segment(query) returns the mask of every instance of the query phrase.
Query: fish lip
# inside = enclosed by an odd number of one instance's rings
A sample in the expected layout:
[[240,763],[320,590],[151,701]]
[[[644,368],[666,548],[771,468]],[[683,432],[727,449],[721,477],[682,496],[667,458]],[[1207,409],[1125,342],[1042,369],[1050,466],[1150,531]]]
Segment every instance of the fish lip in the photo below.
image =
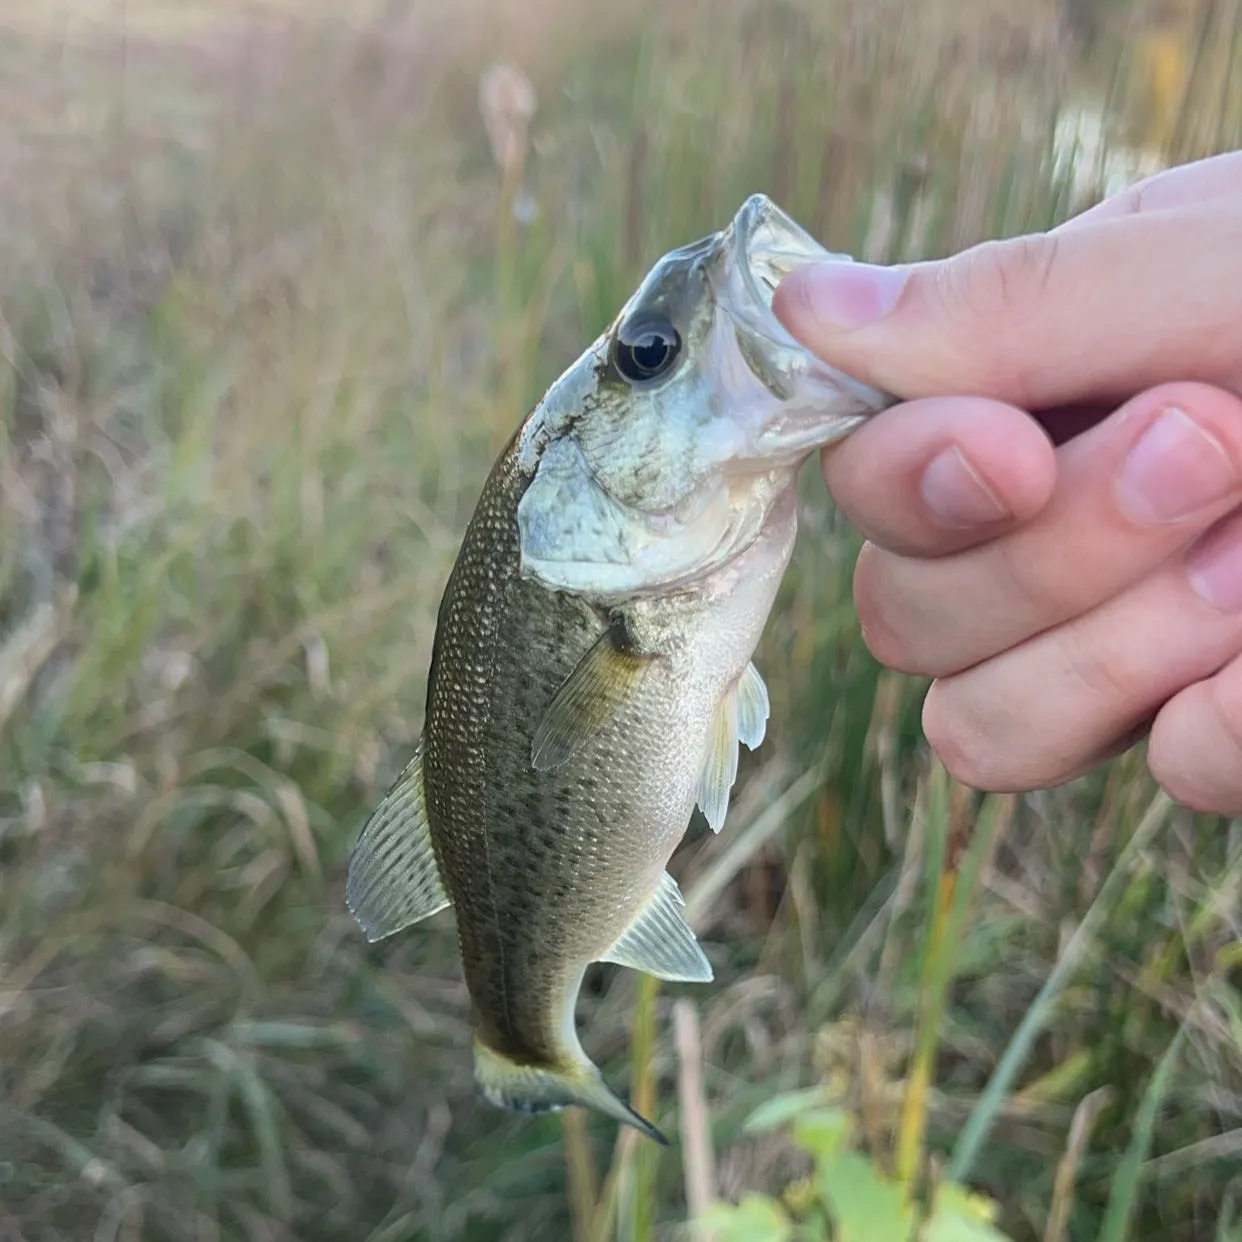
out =
[[731,263],[726,263],[726,270],[737,275],[742,288],[730,292],[743,294],[729,310],[754,333],[776,348],[804,350],[776,316],[772,308],[773,297],[780,280],[796,267],[815,261],[850,261],[850,256],[830,253],[773,201],[762,193],[754,193],[747,198],[735,215],[725,240]]
[[839,439],[868,416],[895,403],[896,398],[841,371],[821,360],[791,334],[772,309],[773,297],[780,282],[797,267],[816,262],[853,262],[852,256],[829,251],[765,194],[753,193],[742,204],[721,241],[723,262],[717,268],[717,296],[730,319],[749,367],[779,402],[782,412],[760,433],[756,447],[764,456],[796,456]]
[[787,241],[793,241],[806,255],[805,261],[838,258],[827,251],[771,199],[761,193],[754,193],[747,198],[736,214],[732,228],[734,253],[738,269],[754,303],[770,310],[775,285],[765,294],[760,287],[752,254],[759,232],[766,225],[776,225]]

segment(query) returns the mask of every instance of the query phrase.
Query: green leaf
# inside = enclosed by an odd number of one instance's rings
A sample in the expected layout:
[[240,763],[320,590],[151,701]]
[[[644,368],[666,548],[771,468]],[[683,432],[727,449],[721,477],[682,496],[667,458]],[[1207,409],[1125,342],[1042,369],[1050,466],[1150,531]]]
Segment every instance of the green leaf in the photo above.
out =
[[751,1193],[744,1196],[737,1206],[718,1202],[709,1206],[694,1223],[693,1228],[696,1233],[710,1233],[717,1242],[789,1242],[792,1235],[792,1223],[777,1201],[763,1195]]
[[1217,1225],[1215,1242],[1242,1242],[1242,1222],[1238,1221],[1236,1213],[1236,1203],[1231,1200],[1224,1207]]
[[1137,1200],[1142,1168],[1149,1148],[1160,1104],[1163,1100],[1173,1067],[1189,1028],[1184,1023],[1156,1067],[1143,1097],[1126,1154],[1114,1177],[1108,1203],[1099,1236],[1100,1242],[1123,1242],[1129,1235],[1129,1222]]
[[1013,1084],[1066,986],[1090,949],[1097,932],[1124,893],[1133,868],[1141,866],[1148,846],[1162,827],[1174,803],[1161,791],[1150,805],[1080,923],[1027,1010],[957,1140],[949,1170],[950,1176],[959,1182],[965,1180]]
[[995,1205],[989,1200],[953,1183],[940,1183],[935,1189],[931,1214],[920,1235],[920,1242],[1012,1242],[991,1224],[995,1214]]
[[821,1164],[837,1157],[852,1132],[852,1120],[847,1113],[839,1109],[815,1109],[801,1113],[795,1120],[792,1129],[795,1142],[816,1159],[817,1163]]
[[742,1131],[749,1134],[768,1132],[786,1124],[802,1113],[823,1102],[823,1093],[820,1087],[781,1094],[766,1101],[752,1112],[743,1124]]
[[858,1153],[847,1152],[820,1166],[818,1184],[836,1225],[838,1242],[905,1242],[912,1237],[914,1226],[914,1213],[897,1183],[884,1177],[870,1161]]

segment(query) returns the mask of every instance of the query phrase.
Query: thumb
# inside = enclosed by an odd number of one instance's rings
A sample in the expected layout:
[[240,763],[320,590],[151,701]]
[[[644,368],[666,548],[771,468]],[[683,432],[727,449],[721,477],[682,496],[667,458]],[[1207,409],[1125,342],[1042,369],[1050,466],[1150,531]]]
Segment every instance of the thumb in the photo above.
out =
[[772,306],[792,334],[831,364],[902,399],[939,395],[981,395],[1035,410],[1090,400],[1121,399],[1164,381],[1196,380],[1242,391],[1242,196],[1164,212],[1124,216],[1054,232],[985,243],[940,261],[890,267],[844,262],[813,264],[793,271],[779,286]]

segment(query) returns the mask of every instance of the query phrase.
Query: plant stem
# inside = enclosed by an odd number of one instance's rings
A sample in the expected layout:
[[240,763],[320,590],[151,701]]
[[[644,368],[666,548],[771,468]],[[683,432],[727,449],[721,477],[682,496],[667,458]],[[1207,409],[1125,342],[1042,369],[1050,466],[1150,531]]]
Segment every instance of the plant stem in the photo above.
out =
[[[642,973],[638,979],[635,998],[633,1044],[633,1107],[644,1117],[654,1119],[655,1089],[653,1062],[655,1049],[655,1003],[660,981]],[[654,1229],[655,1174],[660,1149],[652,1142],[643,1142],[636,1151],[634,1164],[633,1199],[629,1215],[631,1223],[630,1242],[650,1242]]]
[[581,1108],[569,1108],[563,1115],[563,1138],[566,1164],[567,1192],[571,1214],[574,1242],[590,1242],[590,1228],[596,1209],[598,1193],[598,1180],[585,1113]]

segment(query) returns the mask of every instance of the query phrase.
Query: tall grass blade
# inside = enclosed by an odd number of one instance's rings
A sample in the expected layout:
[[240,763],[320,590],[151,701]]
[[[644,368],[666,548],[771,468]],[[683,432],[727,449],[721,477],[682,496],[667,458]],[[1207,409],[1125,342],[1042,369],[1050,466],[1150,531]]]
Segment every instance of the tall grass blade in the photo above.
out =
[[920,991],[920,1007],[915,1039],[915,1052],[898,1126],[896,1173],[908,1196],[914,1193],[924,1158],[924,1139],[927,1122],[927,1097],[931,1086],[949,988],[954,974],[954,966],[982,871],[1013,814],[1015,801],[1012,797],[990,798],[977,818],[960,865],[955,866],[956,839],[967,826],[950,822],[947,774],[937,762],[933,771],[927,811],[928,820],[929,860],[938,859],[942,868],[929,913],[930,921]]
[[[688,1218],[692,1224],[701,1218],[708,1208],[715,1194],[715,1161],[711,1135],[711,1118],[703,1087],[701,1034],[697,1011],[692,1001],[682,998],[675,1002],[673,1010],[675,1044],[678,1058],[678,1086],[684,1183]],[[703,1242],[711,1242],[710,1235],[699,1234]]]
[[[656,1002],[660,986],[659,979],[640,973],[636,981],[633,1029],[633,1106],[639,1114],[655,1122],[656,1088],[654,1065],[656,1046]],[[627,1215],[629,1225],[628,1242],[652,1242],[655,1226],[655,1180],[661,1150],[654,1142],[646,1141],[639,1145],[634,1157]]]
[[1143,1097],[1126,1154],[1113,1178],[1109,1199],[1099,1235],[1099,1242],[1125,1242],[1129,1236],[1129,1224],[1137,1201],[1143,1165],[1149,1149],[1159,1109],[1164,1098],[1172,1071],[1190,1028],[1189,1023],[1183,1023],[1153,1072]]
[[569,1108],[563,1113],[562,1128],[566,1167],[567,1193],[570,1208],[574,1242],[590,1242],[590,1229],[596,1211],[598,1198],[598,1177],[590,1139],[587,1115],[582,1108]]
[[1156,795],[1077,929],[1065,947],[1041,989],[1023,1017],[1001,1060],[971,1113],[954,1149],[950,1165],[950,1176],[957,1181],[967,1181],[976,1157],[1032,1048],[1035,1040],[1047,1021],[1062,990],[1089,950],[1096,933],[1105,920],[1128,875],[1130,867],[1148,847],[1164,823],[1172,807],[1172,801],[1162,792]]

